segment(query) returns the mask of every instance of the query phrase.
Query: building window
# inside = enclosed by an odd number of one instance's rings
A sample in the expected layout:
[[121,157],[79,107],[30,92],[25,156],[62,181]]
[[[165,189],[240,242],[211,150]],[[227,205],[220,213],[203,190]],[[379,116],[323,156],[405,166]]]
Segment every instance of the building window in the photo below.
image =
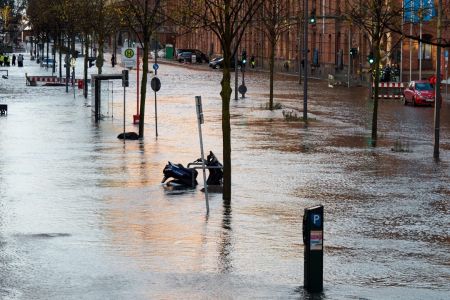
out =
[[[427,44],[427,42],[431,42],[432,36],[428,34],[424,34],[423,37],[422,36],[424,42],[422,42],[422,49],[421,53],[419,50],[418,56],[419,60],[421,58],[424,60],[431,60],[432,53],[431,49],[432,50],[431,44]],[[419,56],[422,55],[422,57]]]

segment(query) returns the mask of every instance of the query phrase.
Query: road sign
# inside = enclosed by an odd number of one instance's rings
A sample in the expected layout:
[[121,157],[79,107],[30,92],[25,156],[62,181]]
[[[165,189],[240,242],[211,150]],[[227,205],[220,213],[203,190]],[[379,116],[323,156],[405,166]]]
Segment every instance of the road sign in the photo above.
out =
[[157,92],[159,91],[161,87],[161,83],[158,77],[153,77],[151,81],[151,87],[153,91]]
[[247,91],[247,87],[244,85],[240,85],[238,90],[240,94],[241,92],[242,96],[243,94],[244,96]]
[[122,62],[124,66],[124,67],[129,68],[136,66],[136,62],[137,60],[136,56],[137,56],[136,48],[127,47],[123,47],[122,50]]
[[311,214],[311,218],[312,224],[316,227],[321,227],[321,218],[320,214]]
[[159,66],[156,62],[154,65],[153,63],[153,68],[155,71],[159,69]]

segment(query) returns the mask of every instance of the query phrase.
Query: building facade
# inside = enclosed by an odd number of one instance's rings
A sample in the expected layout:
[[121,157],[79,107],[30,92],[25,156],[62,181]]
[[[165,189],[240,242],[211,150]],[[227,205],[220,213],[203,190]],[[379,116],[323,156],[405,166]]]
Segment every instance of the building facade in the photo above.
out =
[[[371,43],[370,36],[359,28],[351,24],[345,16],[352,7],[347,0],[308,0],[308,19],[313,13],[315,17],[315,24],[308,24],[308,70],[312,77],[325,78],[330,74],[344,76],[350,75],[352,79],[360,80],[368,77],[369,64],[367,58],[371,50]],[[436,46],[406,38],[402,40],[402,35],[398,33],[387,33],[383,39],[381,49],[381,65],[397,65],[401,67],[402,81],[406,81],[420,77],[424,78],[433,74],[436,64]],[[304,16],[304,1],[278,0],[282,3],[284,21],[290,24],[280,36],[275,50],[275,70],[285,72],[298,72],[302,68],[304,32],[303,28]],[[269,56],[269,43],[267,37],[261,29],[262,25],[261,14],[256,13],[252,22],[248,27],[241,41],[238,55],[245,49],[248,56],[255,56],[256,66],[262,68],[268,68]],[[175,43],[175,48],[196,48],[213,57],[221,55],[220,43],[212,32],[199,29],[193,32],[177,35]],[[406,33],[417,36],[421,35],[423,41],[435,41],[436,36],[435,13],[430,13],[430,17],[419,20],[398,15],[400,28]],[[403,0],[405,6],[427,3],[429,9],[434,3],[430,0]],[[449,72],[445,69],[446,63],[443,53],[442,59],[443,65],[441,72],[445,77]],[[415,7],[411,10],[413,15],[421,14],[423,9]],[[450,30],[443,30],[444,38],[450,37]],[[444,12],[444,23],[449,17]]]

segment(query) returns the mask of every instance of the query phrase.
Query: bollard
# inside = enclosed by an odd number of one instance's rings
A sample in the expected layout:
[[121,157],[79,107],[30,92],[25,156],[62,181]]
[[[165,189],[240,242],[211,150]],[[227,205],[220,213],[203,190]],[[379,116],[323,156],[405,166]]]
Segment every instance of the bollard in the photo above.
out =
[[303,219],[303,230],[304,252],[304,287],[308,292],[315,293],[323,291],[323,213],[324,207],[322,205],[309,208],[305,208]]

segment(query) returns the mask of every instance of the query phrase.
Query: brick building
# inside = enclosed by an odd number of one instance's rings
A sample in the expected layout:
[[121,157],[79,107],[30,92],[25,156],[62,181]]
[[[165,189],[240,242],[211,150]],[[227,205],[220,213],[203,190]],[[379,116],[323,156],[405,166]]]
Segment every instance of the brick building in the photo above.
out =
[[[367,76],[368,64],[367,59],[371,46],[370,40],[367,34],[355,26],[351,26],[344,16],[350,8],[346,0],[308,0],[308,14],[315,12],[316,20],[315,25],[308,25],[308,59],[309,63],[308,69],[312,77],[326,78],[328,74],[332,74],[345,76],[349,73],[352,77],[361,79]],[[403,82],[409,80],[410,75],[414,79],[431,75],[436,65],[436,46],[406,39],[401,42],[401,34],[390,33],[385,35],[382,44],[382,65],[391,64],[402,65]],[[303,44],[303,1],[280,0],[283,4],[285,22],[289,22],[288,28],[281,35],[277,44],[275,54],[275,67],[276,71],[298,72],[301,65]],[[241,42],[239,53],[245,48],[248,56],[255,55],[257,67],[268,68],[269,48],[268,39],[261,30],[261,14],[257,13],[246,31]],[[221,55],[221,48],[213,33],[203,30],[197,30],[190,33],[177,36],[175,44],[176,48],[196,48],[211,56]],[[430,18],[424,18],[423,22],[407,18],[402,26],[404,32],[419,36],[419,28],[422,27],[422,39],[431,41],[435,40],[436,32],[434,20],[430,14]],[[428,2],[434,0],[404,0],[406,4],[419,1]],[[443,35],[450,38],[450,31],[443,29]],[[357,54],[351,56],[349,51],[353,48],[357,50]],[[413,15],[417,13],[418,8],[414,8]],[[444,14],[445,21],[450,16]],[[449,72],[442,70],[443,75]],[[423,59],[418,59],[421,54]],[[400,22],[403,17],[399,16]],[[442,61],[445,66],[443,57]]]

